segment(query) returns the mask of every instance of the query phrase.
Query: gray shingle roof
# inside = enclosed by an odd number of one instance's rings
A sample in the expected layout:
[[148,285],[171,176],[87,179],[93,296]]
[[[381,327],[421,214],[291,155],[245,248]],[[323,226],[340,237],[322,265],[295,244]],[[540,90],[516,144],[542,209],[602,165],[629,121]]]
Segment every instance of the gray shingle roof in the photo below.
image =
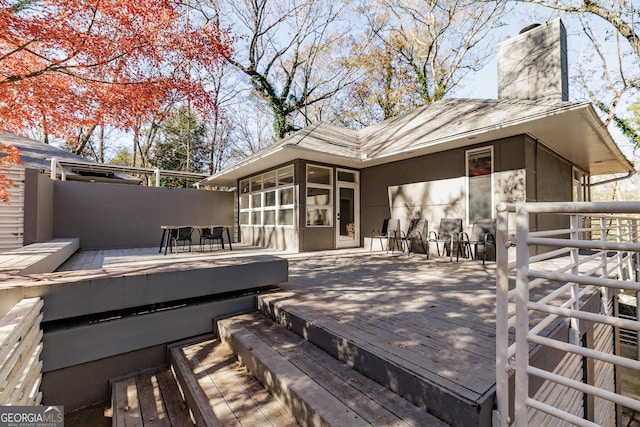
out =
[[452,99],[443,99],[432,104],[357,131],[323,123],[311,125],[281,140],[257,153],[206,179],[204,183],[231,185],[234,180],[296,158],[328,162],[347,167],[362,168],[413,156],[477,144],[521,134],[529,134],[588,172],[595,174],[633,171],[633,166],[623,155],[589,103],[554,101]]

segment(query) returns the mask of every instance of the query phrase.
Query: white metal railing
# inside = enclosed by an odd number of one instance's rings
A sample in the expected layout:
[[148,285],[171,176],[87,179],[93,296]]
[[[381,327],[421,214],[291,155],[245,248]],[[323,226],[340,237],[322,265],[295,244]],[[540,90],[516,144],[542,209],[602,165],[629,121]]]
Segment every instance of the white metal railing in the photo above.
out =
[[11,309],[5,316],[0,319],[0,406],[31,406],[40,404],[42,397],[40,386],[42,379],[42,363],[40,356],[43,346],[42,341],[43,333],[41,328],[43,300],[37,297],[22,300]]
[[71,168],[75,171],[112,173],[119,172],[127,174],[140,175],[144,175],[147,179],[147,186],[152,186],[152,177],[155,177],[155,186],[161,186],[161,176],[168,177],[183,178],[193,180],[202,180],[210,175],[205,174],[190,172],[164,170],[157,168],[150,168],[91,163],[79,161],[75,161],[53,157],[50,161],[50,178],[55,181],[59,175],[61,181],[66,181],[67,177],[67,173],[65,167]]
[[[640,401],[622,392],[619,381],[615,381],[616,371],[623,369],[632,370],[640,375],[640,361],[619,356],[619,328],[640,332],[640,319],[624,319],[617,315],[617,295],[623,291],[636,295],[640,290],[638,267],[640,248],[638,229],[640,222],[640,202],[580,202],[576,203],[535,203],[501,204],[497,207],[496,382],[496,409],[494,413],[494,426],[557,425],[571,425],[590,426],[620,423],[621,406],[640,411]],[[531,230],[530,224],[537,225],[537,229]]]

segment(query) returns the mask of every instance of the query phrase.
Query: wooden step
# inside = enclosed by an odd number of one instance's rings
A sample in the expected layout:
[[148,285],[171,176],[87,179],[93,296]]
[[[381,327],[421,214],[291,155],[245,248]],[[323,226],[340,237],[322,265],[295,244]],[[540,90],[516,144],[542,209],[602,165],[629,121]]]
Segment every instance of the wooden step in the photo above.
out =
[[186,401],[191,409],[198,426],[214,426],[229,427],[234,426],[253,427],[293,427],[298,425],[284,407],[267,392],[245,368],[241,366],[233,354],[217,339],[210,338],[197,343],[173,346],[169,350],[171,363],[184,392]]
[[174,377],[170,369],[166,368],[141,373],[127,378],[118,379],[112,382],[112,426],[117,427],[123,426],[131,427],[135,426],[144,427],[185,427],[194,425]]
[[260,313],[256,312],[219,321],[218,328],[221,338],[233,351],[241,361],[269,391],[272,395],[287,407],[302,426],[347,426],[351,427],[375,425],[384,426],[443,426],[443,422],[362,375]]
[[[494,398],[494,389],[485,392],[470,388],[467,384],[475,384],[474,375],[478,375],[477,369],[463,369],[467,365],[471,366],[478,362],[471,356],[466,360],[445,361],[430,357],[426,347],[411,344],[424,341],[423,337],[415,337],[409,327],[400,319],[386,324],[376,317],[355,319],[344,322],[323,312],[321,308],[297,307],[291,294],[285,292],[260,296],[258,300],[258,309],[268,317],[317,346],[327,353],[412,403],[442,420],[456,426],[471,426],[490,425],[491,414]],[[462,381],[457,378],[443,378],[442,371],[454,361],[461,370],[469,372],[469,377]],[[438,339],[435,324],[434,331],[427,332],[434,337],[431,342],[442,349],[450,349],[446,353],[456,358],[456,353],[446,341]]]

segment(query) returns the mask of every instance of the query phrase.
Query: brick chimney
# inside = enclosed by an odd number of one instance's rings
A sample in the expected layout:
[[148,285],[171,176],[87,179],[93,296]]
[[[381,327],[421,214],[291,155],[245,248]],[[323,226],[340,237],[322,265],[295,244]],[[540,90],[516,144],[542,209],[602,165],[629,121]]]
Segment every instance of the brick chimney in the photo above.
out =
[[498,47],[498,98],[503,99],[561,101],[568,101],[568,75],[566,31],[560,19],[556,19],[543,24],[535,24],[522,29],[519,35],[502,43]]

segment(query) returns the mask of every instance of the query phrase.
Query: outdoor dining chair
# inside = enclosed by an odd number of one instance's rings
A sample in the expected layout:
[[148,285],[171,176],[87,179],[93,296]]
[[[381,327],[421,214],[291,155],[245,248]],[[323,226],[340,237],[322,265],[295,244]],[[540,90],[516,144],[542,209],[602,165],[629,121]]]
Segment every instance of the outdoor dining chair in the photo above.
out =
[[224,248],[223,235],[224,227],[218,226],[216,227],[208,228],[204,228],[200,230],[200,247],[203,251],[204,245],[208,240],[211,251],[213,248],[213,243],[217,241],[222,249]]
[[472,226],[470,234],[463,232],[460,235],[460,243],[464,249],[468,249],[471,253],[471,246],[473,246],[473,258],[478,260],[478,251],[479,247],[482,247],[483,266],[485,265],[487,257],[488,246],[492,246],[495,248],[495,241],[496,219],[483,219],[474,222]]
[[418,245],[427,256],[427,260],[429,257],[428,245],[424,245],[428,236],[428,221],[425,219],[411,219],[406,234],[403,230],[401,237],[402,246],[406,248],[406,252],[409,254],[414,251],[414,247]]
[[462,218],[445,218],[441,219],[438,231],[429,231],[428,248],[432,242],[435,243],[438,255],[441,256],[440,245],[441,242],[443,247],[442,255],[446,254],[450,256],[450,260],[452,261],[454,246],[456,251],[456,259],[458,260],[462,249],[458,242],[460,233],[462,232]]
[[378,239],[380,242],[381,250],[385,248],[384,242],[386,239],[386,251],[388,252],[391,246],[392,252],[397,245],[400,250],[402,250],[401,242],[400,225],[399,220],[395,219],[384,219],[380,230],[372,230],[370,249],[371,251],[373,248],[373,243],[374,239]]
[[189,226],[184,226],[170,230],[169,241],[170,251],[173,252],[174,247],[177,253],[177,246],[178,242],[182,242],[183,249],[188,242],[189,248],[189,252],[193,251],[192,250],[192,238],[193,228]]

